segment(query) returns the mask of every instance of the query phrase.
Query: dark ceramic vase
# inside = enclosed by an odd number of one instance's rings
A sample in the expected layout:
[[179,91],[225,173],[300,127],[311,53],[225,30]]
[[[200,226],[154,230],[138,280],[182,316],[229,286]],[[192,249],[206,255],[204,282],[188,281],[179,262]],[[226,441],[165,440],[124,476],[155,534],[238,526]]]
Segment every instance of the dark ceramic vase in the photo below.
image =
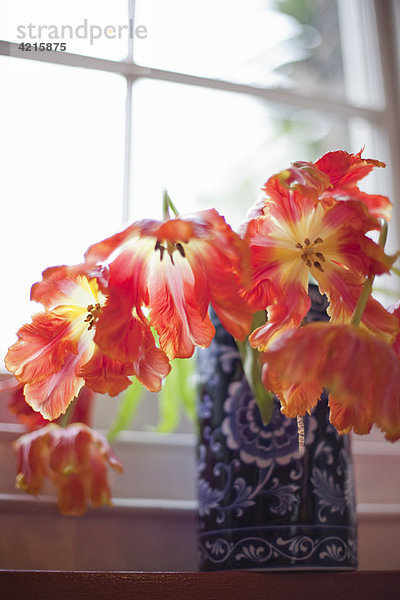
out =
[[[244,375],[239,354],[233,339],[223,328],[213,313],[211,317],[216,329],[216,335],[210,347],[198,353],[198,369],[200,380],[199,406],[198,483],[199,510],[198,527],[201,570],[254,569],[355,569],[357,564],[356,520],[352,464],[348,436],[339,436],[330,423],[326,398],[322,398],[312,413],[304,418],[305,432],[305,451],[301,457],[298,447],[297,421],[283,416],[276,399],[271,423],[264,426]],[[306,320],[327,320],[325,299],[314,285],[308,290],[313,304]]]

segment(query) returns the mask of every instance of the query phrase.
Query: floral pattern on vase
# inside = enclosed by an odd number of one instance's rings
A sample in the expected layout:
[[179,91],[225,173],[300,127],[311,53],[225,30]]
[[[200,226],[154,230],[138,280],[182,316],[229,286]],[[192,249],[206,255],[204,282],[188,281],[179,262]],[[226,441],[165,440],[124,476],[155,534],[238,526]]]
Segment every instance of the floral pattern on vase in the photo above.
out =
[[[305,432],[305,450],[302,456],[298,448],[297,421],[281,414],[278,399],[275,403],[272,420],[267,426],[263,425],[255,402],[243,373],[239,352],[233,339],[221,326],[216,315],[211,314],[217,333],[210,347],[198,353],[198,369],[200,380],[200,390],[198,411],[200,424],[198,451],[199,541],[201,570],[248,569],[355,568],[357,560],[356,521],[353,476],[348,436],[340,436],[330,424],[326,399],[322,398],[312,413],[304,418]],[[307,320],[326,320],[326,300],[313,285],[309,287],[312,306]]]

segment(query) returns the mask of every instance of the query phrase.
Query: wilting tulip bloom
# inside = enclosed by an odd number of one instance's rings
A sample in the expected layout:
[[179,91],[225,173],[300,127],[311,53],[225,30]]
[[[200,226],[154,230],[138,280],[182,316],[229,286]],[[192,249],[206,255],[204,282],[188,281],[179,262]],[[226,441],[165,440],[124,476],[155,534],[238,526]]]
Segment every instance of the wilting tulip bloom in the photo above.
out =
[[249,329],[251,321],[251,312],[240,294],[242,287],[248,285],[248,248],[241,238],[231,230],[223,218],[214,210],[206,210],[187,217],[175,218],[164,222],[147,220],[134,223],[125,230],[89,248],[86,254],[87,263],[109,262],[109,297],[103,312],[99,317],[96,329],[95,341],[102,350],[117,360],[134,360],[140,340],[138,333],[138,323],[146,316],[158,334],[160,346],[170,359],[191,357],[196,346],[207,347],[216,333],[207,313],[210,302],[225,328],[236,338],[243,339]]
[[46,478],[50,479],[57,488],[59,510],[66,515],[83,515],[89,506],[97,507],[111,504],[111,497],[106,466],[110,466],[120,473],[124,468],[114,454],[105,438],[82,423],[75,423],[63,428],[53,423],[37,431],[21,436],[14,445],[18,461],[16,487],[34,495],[39,494]]
[[[267,309],[269,321],[250,336],[250,341],[256,348],[265,349],[276,334],[299,325],[309,310],[310,302],[307,294],[309,275],[317,281],[320,291],[328,296],[330,303],[328,310],[331,320],[338,322],[349,321],[367,277],[372,274],[380,274],[389,270],[395,258],[385,255],[381,247],[366,236],[368,231],[380,228],[380,223],[369,213],[365,204],[356,200],[340,201],[316,201],[313,194],[306,194],[301,190],[285,185],[277,175],[267,182],[265,189],[267,195],[263,204],[262,213],[249,221],[246,226],[245,237],[250,246],[253,275],[252,291],[246,295],[254,310]],[[397,330],[397,321],[374,299],[370,298],[363,316],[363,325],[389,342]]]
[[130,385],[129,375],[136,375],[140,379],[143,369],[147,372],[155,368],[159,383],[169,370],[168,358],[156,347],[149,327],[143,335],[151,336],[152,344],[148,343],[145,353],[136,358],[135,363],[115,360],[104,354],[94,341],[96,324],[105,304],[106,297],[100,289],[98,279],[89,273],[86,266],[69,267],[63,266],[47,269],[43,274],[43,280],[32,287],[31,298],[43,304],[46,311],[34,315],[31,324],[25,325],[18,331],[18,340],[9,350],[5,359],[6,366],[24,386],[25,399],[32,408],[48,420],[53,420],[63,413],[84,385],[97,392],[116,395]]
[[330,421],[340,433],[347,433],[352,430],[359,434],[367,434],[374,423],[384,432],[387,439],[394,441],[400,438],[400,362],[393,347],[364,330],[349,325],[324,323],[318,322],[285,333],[272,343],[263,356],[263,384],[277,394],[282,404],[282,412],[290,417],[305,415],[318,401],[323,388],[329,390]]

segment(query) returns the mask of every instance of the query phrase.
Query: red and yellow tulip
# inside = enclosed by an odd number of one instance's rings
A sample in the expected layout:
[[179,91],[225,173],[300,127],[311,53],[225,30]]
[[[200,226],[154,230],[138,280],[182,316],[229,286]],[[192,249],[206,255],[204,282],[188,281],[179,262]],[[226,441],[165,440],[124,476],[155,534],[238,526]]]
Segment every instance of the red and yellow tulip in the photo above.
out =
[[118,360],[135,360],[138,344],[137,323],[144,319],[144,310],[148,315],[149,323],[158,334],[160,346],[169,359],[191,357],[196,346],[207,347],[216,333],[208,315],[208,307],[211,303],[224,326],[236,338],[243,339],[250,329],[251,312],[240,292],[249,285],[248,249],[245,243],[215,210],[206,210],[191,216],[171,219],[164,222],[147,220],[135,223],[122,232],[89,248],[86,254],[87,263],[109,262],[109,297],[96,328],[95,342],[109,355]]
[[107,298],[100,288],[103,283],[85,265],[76,267],[57,267],[46,270],[43,274],[43,280],[32,287],[31,298],[43,304],[45,310],[33,316],[32,323],[23,326],[18,332],[18,340],[8,351],[5,361],[7,367],[24,386],[25,399],[30,406],[48,420],[53,420],[63,414],[84,385],[96,392],[116,395],[131,384],[130,375],[141,377],[143,371],[154,373],[158,367],[157,376],[159,384],[169,370],[168,358],[155,345],[150,329],[145,332],[153,341],[144,348],[143,353],[133,362],[116,360],[103,353],[94,340],[96,325]]

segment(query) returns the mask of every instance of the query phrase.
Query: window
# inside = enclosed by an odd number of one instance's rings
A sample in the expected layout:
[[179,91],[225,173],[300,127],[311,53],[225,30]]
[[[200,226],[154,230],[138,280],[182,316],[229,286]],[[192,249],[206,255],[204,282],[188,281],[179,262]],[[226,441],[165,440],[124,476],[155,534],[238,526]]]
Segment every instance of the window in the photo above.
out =
[[[0,315],[1,355],[14,340],[16,329],[28,318],[33,308],[27,300],[29,286],[40,278],[40,271],[48,265],[80,262],[87,245],[115,232],[123,223],[147,216],[161,216],[161,192],[165,186],[182,213],[215,205],[233,226],[237,226],[268,175],[297,159],[314,160],[324,152],[339,147],[355,153],[365,143],[365,155],[385,160],[389,166],[368,179],[368,186],[390,196],[395,205],[389,249],[398,248],[400,175],[395,166],[400,163],[399,54],[394,25],[400,25],[400,8],[396,1],[350,0],[248,0],[114,0],[76,0],[64,3],[47,0],[3,0],[0,9],[0,64],[2,76],[3,152],[1,240],[3,294]],[[123,454],[131,442],[154,453],[156,463],[193,445],[193,437],[172,437],[166,446],[147,433],[126,434],[120,443]],[[120,496],[154,497],[165,492],[144,486],[142,491],[132,490],[128,475],[120,487]],[[362,456],[375,455],[380,441],[356,440],[355,451]],[[97,417],[99,425],[105,426],[112,406],[106,398]],[[189,481],[194,462],[183,458],[181,477]],[[398,487],[387,500],[395,512],[400,505]],[[194,500],[194,490],[182,490],[181,501]],[[379,453],[391,452],[398,466],[399,454],[380,445]],[[65,43],[66,50],[54,49],[56,43]],[[40,50],[40,44],[52,44],[51,49]],[[377,506],[377,498],[363,502]],[[394,288],[390,277],[385,288]]]

